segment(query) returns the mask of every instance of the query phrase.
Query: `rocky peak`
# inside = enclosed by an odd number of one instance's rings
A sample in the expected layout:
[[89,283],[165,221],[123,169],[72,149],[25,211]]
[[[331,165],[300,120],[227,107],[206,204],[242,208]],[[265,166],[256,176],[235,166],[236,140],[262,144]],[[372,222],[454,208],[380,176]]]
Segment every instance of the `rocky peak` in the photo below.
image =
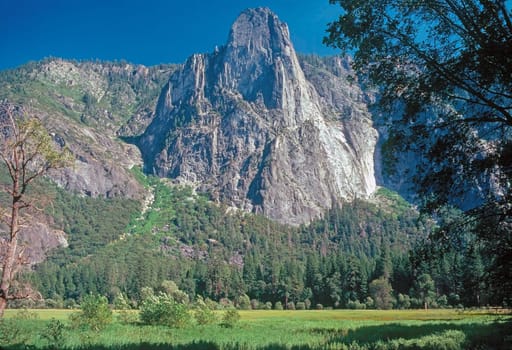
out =
[[231,28],[227,45],[229,53],[237,58],[242,55],[261,56],[265,58],[270,62],[278,55],[286,52],[292,45],[287,25],[279,20],[277,16],[268,8],[257,8],[255,9],[249,9],[243,12],[234,23]]
[[146,169],[160,176],[170,177],[196,186],[211,193],[213,197],[230,205],[263,214],[282,222],[295,225],[308,222],[341,201],[370,195],[375,189],[373,154],[376,141],[376,132],[372,127],[369,113],[360,98],[361,92],[357,85],[347,83],[344,75],[309,65],[307,71],[303,70],[291,42],[287,26],[267,8],[245,10],[232,26],[227,44],[211,54],[192,55],[183,67],[172,74],[160,97],[155,117],[140,139],[139,145],[145,159]]
[[289,103],[294,94],[285,94],[284,87],[290,80],[295,83],[299,79],[303,79],[296,54],[291,41],[287,25],[279,20],[277,16],[267,8],[258,8],[245,10],[233,24],[230,33],[228,42],[223,51],[217,58],[216,66],[219,71],[219,85],[231,90],[235,90],[241,94],[246,101],[263,103],[267,108],[283,108],[287,110],[294,105]]

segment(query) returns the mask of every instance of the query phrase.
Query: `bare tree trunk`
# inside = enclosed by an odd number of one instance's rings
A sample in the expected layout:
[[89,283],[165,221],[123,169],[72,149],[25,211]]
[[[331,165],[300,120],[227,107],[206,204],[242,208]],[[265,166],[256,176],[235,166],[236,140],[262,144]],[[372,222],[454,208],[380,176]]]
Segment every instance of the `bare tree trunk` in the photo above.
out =
[[12,209],[10,231],[10,241],[9,241],[5,258],[0,285],[0,318],[2,318],[4,314],[4,311],[7,305],[7,301],[9,297],[9,290],[12,278],[17,248],[18,221],[19,213],[19,209],[18,204],[14,198]]

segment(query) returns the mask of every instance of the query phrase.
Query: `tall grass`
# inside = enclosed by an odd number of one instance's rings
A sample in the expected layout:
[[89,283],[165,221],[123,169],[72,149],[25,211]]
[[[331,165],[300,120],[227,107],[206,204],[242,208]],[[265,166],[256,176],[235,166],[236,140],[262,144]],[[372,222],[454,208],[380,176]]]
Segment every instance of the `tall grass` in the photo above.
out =
[[325,311],[240,311],[241,319],[233,328],[226,328],[218,324],[200,326],[196,324],[185,328],[175,329],[163,326],[146,326],[139,324],[122,324],[116,321],[101,332],[72,330],[67,320],[70,311],[60,310],[37,310],[38,319],[20,319],[13,310],[9,310],[0,331],[9,331],[10,326],[19,328],[23,336],[16,340],[0,342],[0,348],[10,350],[30,348],[37,349],[56,349],[43,334],[48,331],[48,325],[57,318],[66,325],[62,334],[61,349],[118,349],[122,350],[141,349],[157,350],[164,349],[249,349],[253,350],[294,349],[316,350],[323,349],[381,350],[392,349],[450,350],[475,349],[511,349],[512,324],[510,317],[473,313],[461,313],[446,310],[426,311],[347,311],[343,310]]

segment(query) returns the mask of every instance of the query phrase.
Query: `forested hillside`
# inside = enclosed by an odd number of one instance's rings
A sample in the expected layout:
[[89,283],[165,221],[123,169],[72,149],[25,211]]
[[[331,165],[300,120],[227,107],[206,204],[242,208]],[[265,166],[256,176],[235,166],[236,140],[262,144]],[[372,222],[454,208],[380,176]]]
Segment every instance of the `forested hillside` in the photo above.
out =
[[[229,300],[236,303],[245,298],[254,299],[253,304],[278,303],[294,307],[296,303],[310,307],[338,307],[361,308],[365,307],[396,308],[422,307],[425,298],[434,306],[484,303],[488,296],[482,286],[478,286],[479,301],[468,294],[477,291],[471,284],[477,278],[467,270],[481,258],[476,250],[455,252],[431,265],[419,253],[411,255],[411,250],[426,237],[432,225],[428,220],[423,220],[416,211],[396,194],[381,188],[370,202],[359,200],[328,211],[324,218],[298,228],[281,225],[261,216],[250,214],[216,203],[187,187],[176,186],[158,178],[146,177],[134,169],[137,176],[153,195],[144,211],[136,201],[120,199],[96,199],[74,195],[55,187],[55,199],[47,211],[54,219],[54,224],[68,233],[69,247],[53,251],[46,262],[36,266],[34,271],[25,275],[41,292],[47,306],[72,306],[89,293],[106,295],[112,303],[121,293],[137,304],[145,287],[161,290],[163,281],[172,280],[191,297],[198,295],[215,300]],[[379,296],[383,289],[385,297]]]

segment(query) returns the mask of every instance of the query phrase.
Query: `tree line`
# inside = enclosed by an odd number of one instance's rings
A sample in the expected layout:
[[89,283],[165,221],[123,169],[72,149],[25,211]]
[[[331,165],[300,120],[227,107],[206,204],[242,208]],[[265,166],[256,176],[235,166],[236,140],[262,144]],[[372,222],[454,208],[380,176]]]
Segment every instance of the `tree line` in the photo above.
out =
[[[373,308],[450,307],[500,305],[507,299],[500,292],[500,288],[486,282],[484,274],[486,265],[490,263],[468,227],[464,239],[441,246],[428,243],[438,224],[422,216],[394,193],[381,188],[374,202],[358,200],[333,209],[309,225],[296,228],[280,225],[261,216],[237,212],[229,212],[226,207],[211,203],[205,195],[194,194],[191,188],[169,186],[155,178],[147,178],[154,190],[155,201],[141,219],[139,210],[119,200],[82,198],[61,191],[54,212],[69,234],[69,248],[57,251],[27,276],[44,296],[48,306],[68,307],[77,304],[83,297],[92,293],[106,296],[111,304],[120,293],[135,306],[142,301],[145,288],[161,290],[162,281],[172,281],[191,299],[200,296],[214,301],[238,305],[249,302],[252,307],[263,308],[281,306],[285,308]],[[462,218],[462,213],[454,209],[446,209],[444,221],[455,221]]]

